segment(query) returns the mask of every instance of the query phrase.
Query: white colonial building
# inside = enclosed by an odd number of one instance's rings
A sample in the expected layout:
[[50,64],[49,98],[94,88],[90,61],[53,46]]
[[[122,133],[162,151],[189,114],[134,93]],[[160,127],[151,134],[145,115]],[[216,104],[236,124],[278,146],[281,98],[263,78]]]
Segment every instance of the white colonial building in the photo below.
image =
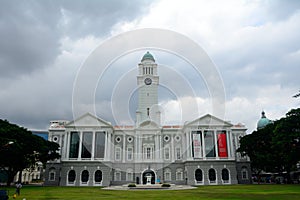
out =
[[135,126],[115,126],[91,114],[87,113],[71,122],[63,121],[51,121],[49,132],[49,140],[56,142],[60,145],[61,159],[47,163],[45,178],[45,185],[80,186],[98,186],[119,185],[129,183],[146,184],[146,176],[151,176],[151,184],[167,182],[177,184],[202,185],[212,185],[246,183],[251,183],[250,161],[235,152],[239,145],[239,139],[245,135],[246,128],[242,125],[235,125],[208,114],[182,125],[161,126],[160,112],[157,108],[158,100],[158,87],[159,83],[158,68],[152,55],[148,51],[138,65],[137,83],[139,87]]

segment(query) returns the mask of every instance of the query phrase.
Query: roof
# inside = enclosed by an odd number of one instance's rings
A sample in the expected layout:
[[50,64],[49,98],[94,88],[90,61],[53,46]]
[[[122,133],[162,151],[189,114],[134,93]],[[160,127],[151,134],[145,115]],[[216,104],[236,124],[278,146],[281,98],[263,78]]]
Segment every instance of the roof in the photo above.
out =
[[150,52],[148,50],[147,52],[143,57],[141,61],[143,62],[145,60],[153,60],[151,61],[155,62],[155,60],[152,54],[148,53]]
[[265,115],[265,113],[266,112],[262,111],[262,115],[257,124],[257,129],[262,129],[263,128],[272,122],[272,121],[268,119]]

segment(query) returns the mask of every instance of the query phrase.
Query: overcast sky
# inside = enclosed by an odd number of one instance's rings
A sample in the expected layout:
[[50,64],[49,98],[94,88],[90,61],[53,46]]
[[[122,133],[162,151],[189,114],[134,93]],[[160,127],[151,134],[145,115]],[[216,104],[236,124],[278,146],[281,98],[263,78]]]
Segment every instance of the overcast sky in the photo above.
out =
[[[208,1],[190,0],[182,1],[166,0],[148,1],[134,0],[126,1],[108,0],[88,1],[70,0],[63,1],[1,0],[0,8],[0,117],[30,129],[47,129],[50,120],[62,119],[73,120],[73,90],[80,70],[93,51],[104,42],[125,32],[144,28],[156,28],[170,30],[184,35],[202,47],[216,67],[222,80],[225,96],[225,119],[235,124],[242,123],[246,125],[250,134],[254,129],[263,109],[268,118],[274,120],[283,117],[287,111],[300,106],[300,99],[292,98],[300,89],[300,0],[281,1],[273,0],[248,1],[236,0],[227,1],[217,0]],[[160,88],[159,102],[163,109],[163,124],[181,123],[212,112],[211,97],[204,77],[195,75],[191,66],[180,57],[158,49],[150,49],[160,67],[160,81],[170,86]],[[136,89],[131,89],[129,97],[126,87],[136,88],[137,65],[148,48],[130,52],[115,60],[97,86],[94,106],[98,117],[108,121],[124,124],[133,122],[135,118],[136,100]],[[176,86],[176,77],[188,81],[187,85],[181,84]],[[125,98],[128,103],[120,104],[114,101],[113,96],[116,100]],[[189,106],[192,101],[198,105],[198,112],[194,112],[194,108]],[[116,88],[116,83],[122,79],[126,84]],[[181,112],[191,113],[182,117]],[[191,87],[193,91],[189,92],[185,87]],[[182,92],[173,92],[174,88]],[[86,112],[90,109],[87,105]]]

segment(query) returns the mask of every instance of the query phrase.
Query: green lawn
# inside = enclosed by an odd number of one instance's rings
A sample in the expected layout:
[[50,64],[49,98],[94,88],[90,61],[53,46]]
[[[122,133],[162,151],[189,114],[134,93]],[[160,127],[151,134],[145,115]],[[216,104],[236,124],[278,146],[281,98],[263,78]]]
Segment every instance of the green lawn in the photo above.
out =
[[[27,186],[25,185],[21,190],[21,195],[16,198],[22,200],[25,198],[28,200],[61,200],[65,199],[72,200],[85,200],[108,199],[126,199],[135,200],[133,199],[144,200],[150,199],[152,200],[165,199],[180,200],[185,199],[189,200],[194,199],[199,199],[203,200],[208,199],[253,199],[262,200],[266,199],[279,200],[285,200],[289,199],[296,200],[300,200],[300,185],[241,185],[219,186],[201,186],[196,189],[188,190],[176,190],[137,191],[111,191],[105,190],[95,187],[49,187]],[[14,192],[14,188],[9,188],[10,200]]]

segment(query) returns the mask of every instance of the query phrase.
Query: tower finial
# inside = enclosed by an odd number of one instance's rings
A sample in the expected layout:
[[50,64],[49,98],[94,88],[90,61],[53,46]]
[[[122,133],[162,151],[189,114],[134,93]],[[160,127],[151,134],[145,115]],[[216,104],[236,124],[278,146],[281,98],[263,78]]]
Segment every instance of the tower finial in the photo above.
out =
[[262,117],[260,118],[266,118],[264,110],[263,110],[261,114],[262,114]]

